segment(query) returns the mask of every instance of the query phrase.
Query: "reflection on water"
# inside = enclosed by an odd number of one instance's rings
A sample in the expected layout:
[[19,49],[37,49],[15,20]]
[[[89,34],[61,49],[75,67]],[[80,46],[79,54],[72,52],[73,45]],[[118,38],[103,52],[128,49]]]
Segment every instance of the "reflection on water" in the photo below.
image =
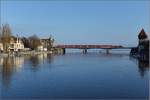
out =
[[39,69],[41,67],[38,65],[46,63],[51,63],[52,61],[52,55],[48,54],[40,54],[38,55],[30,56],[28,57],[29,63],[32,65],[31,68],[34,72],[35,71]]
[[7,87],[9,85],[11,78],[12,74],[16,71],[20,69],[23,64],[24,60],[24,57],[3,57],[5,58],[0,58],[0,67],[1,69],[0,70],[3,84]]
[[[52,61],[52,55],[48,54],[40,54],[38,55],[27,56],[21,57],[6,57],[0,58],[0,71],[2,78],[3,85],[8,86],[11,80],[11,77],[15,72],[20,70],[23,65],[24,65],[25,61],[29,61],[27,62],[33,66],[30,66],[32,71],[36,71],[41,67],[38,65],[46,63],[51,63]],[[149,62],[140,61],[140,60],[130,57],[130,61],[131,60],[137,64],[138,66],[139,72],[142,77],[144,76],[145,72],[149,70]],[[122,57],[125,55],[121,54],[109,54],[109,55],[104,53],[104,54],[101,55],[101,57]],[[88,55],[82,55],[85,56],[89,56],[90,54]],[[71,55],[72,57],[72,54]]]
[[30,66],[32,71],[36,71],[38,70],[40,66],[38,66],[39,64],[44,63],[51,63],[52,59],[52,55],[48,54],[41,54],[37,55],[32,55],[16,57],[12,56],[8,57],[4,57],[0,58],[0,75],[2,79],[2,84],[6,87],[8,87],[11,81],[11,76],[16,72],[20,70],[21,70],[21,69],[24,65],[25,62],[29,62],[32,66]]
[[143,76],[144,78],[144,76],[147,70],[148,72],[149,70],[149,61],[144,61],[136,58],[130,57],[130,61],[131,60],[137,64],[138,66],[139,72],[142,78]]
[[147,73],[149,70],[149,62],[144,62],[134,58],[130,58],[128,54],[119,54],[111,53],[113,54],[99,53],[98,54],[92,53],[85,54],[77,53],[68,53],[64,55],[52,55],[48,54],[34,55],[29,55],[17,57],[6,57],[0,58],[0,92],[2,89],[2,97],[5,98],[27,98],[25,97],[32,98],[32,97],[39,98],[71,98],[75,97],[84,98],[104,98],[108,97],[109,98],[116,97],[120,98],[124,97],[128,98],[132,97],[133,98],[148,98],[148,84]]

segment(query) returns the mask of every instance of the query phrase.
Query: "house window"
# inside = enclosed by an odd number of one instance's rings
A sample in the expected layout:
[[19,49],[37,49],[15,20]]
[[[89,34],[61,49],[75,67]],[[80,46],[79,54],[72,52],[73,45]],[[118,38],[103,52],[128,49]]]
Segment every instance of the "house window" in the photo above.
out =
[[14,48],[14,44],[10,44],[10,47],[13,48]]

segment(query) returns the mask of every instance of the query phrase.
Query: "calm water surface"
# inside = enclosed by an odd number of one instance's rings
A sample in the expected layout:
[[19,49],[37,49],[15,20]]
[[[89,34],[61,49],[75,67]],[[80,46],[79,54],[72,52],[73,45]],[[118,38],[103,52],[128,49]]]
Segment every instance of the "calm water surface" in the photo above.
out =
[[140,98],[148,99],[149,89],[149,64],[146,62],[142,62],[135,59],[129,57],[128,54],[114,53],[110,54],[100,53],[90,53],[86,54],[78,53],[70,53],[63,55],[46,55],[48,54],[32,56],[16,57],[6,57],[0,58],[0,90],[1,94],[0,97],[4,99],[5,98],[12,98],[17,99],[25,98],[23,99],[32,98],[50,99],[55,98],[77,98],[84,99],[88,98],[92,99],[101,98],[132,98],[137,99],[135,98],[142,99]]

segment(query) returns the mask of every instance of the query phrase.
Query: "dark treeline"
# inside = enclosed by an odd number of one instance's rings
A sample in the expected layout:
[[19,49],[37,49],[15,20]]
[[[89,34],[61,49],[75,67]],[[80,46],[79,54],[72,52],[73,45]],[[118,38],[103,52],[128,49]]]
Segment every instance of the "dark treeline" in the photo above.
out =
[[41,45],[40,39],[37,35],[33,35],[29,37],[22,37],[21,39],[23,43],[25,48],[29,48],[33,50],[34,50],[39,46]]

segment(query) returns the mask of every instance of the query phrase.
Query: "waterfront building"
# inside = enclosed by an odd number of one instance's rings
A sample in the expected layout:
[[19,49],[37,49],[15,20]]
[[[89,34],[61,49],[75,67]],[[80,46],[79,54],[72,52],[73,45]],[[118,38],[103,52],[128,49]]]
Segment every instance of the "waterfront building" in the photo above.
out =
[[1,41],[0,42],[0,52],[4,51],[3,50],[3,45]]
[[138,51],[140,56],[144,59],[148,59],[149,57],[149,43],[148,36],[144,30],[145,29],[142,29],[138,36],[139,41],[138,46]]
[[46,51],[51,50],[52,46],[53,48],[54,38],[53,40],[50,36],[49,38],[40,39],[41,43],[41,44],[43,47],[43,51]]
[[24,45],[22,41],[18,36],[16,37],[12,36],[10,40],[9,50],[12,51],[23,51],[24,49]]
[[44,49],[42,45],[39,45],[37,48],[38,51],[43,51],[43,49]]

